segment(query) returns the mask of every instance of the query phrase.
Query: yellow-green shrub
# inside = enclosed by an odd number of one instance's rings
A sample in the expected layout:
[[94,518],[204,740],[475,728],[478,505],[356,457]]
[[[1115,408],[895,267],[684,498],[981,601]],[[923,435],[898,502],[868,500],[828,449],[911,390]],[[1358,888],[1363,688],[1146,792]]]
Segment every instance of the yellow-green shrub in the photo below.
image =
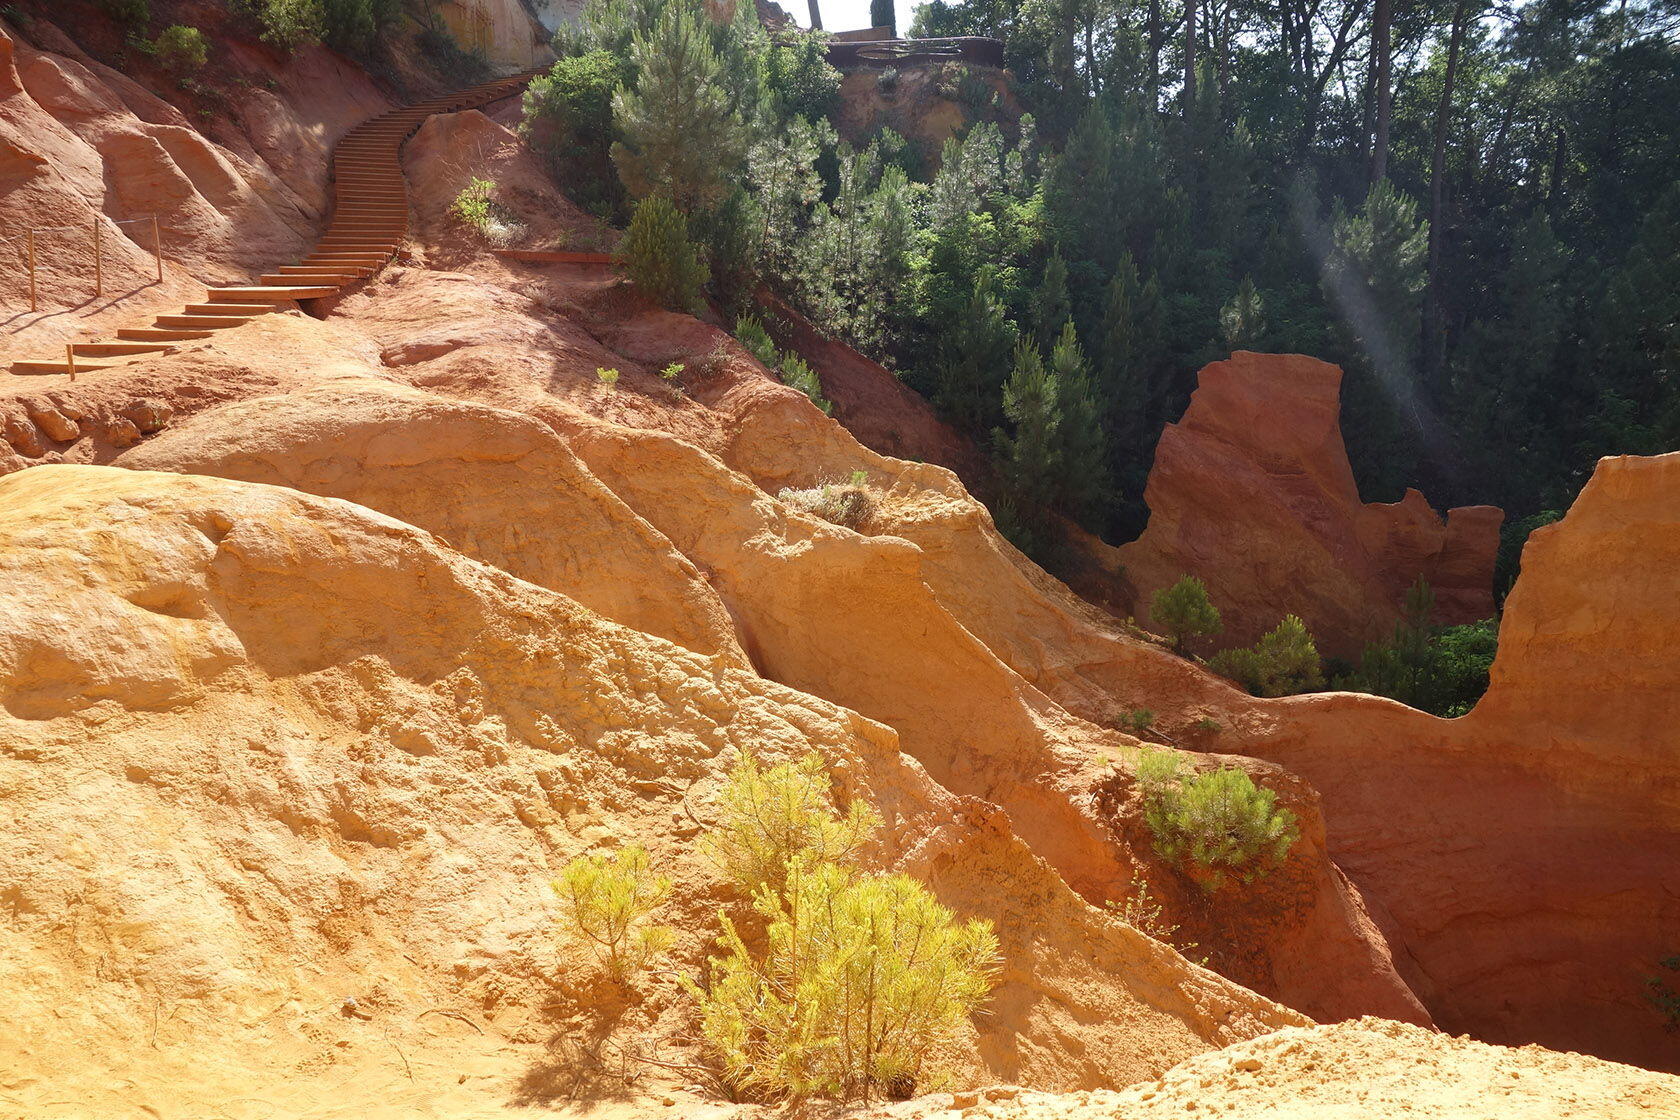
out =
[[641,845],[630,845],[615,853],[589,855],[573,859],[552,885],[562,904],[564,922],[573,938],[588,946],[615,979],[622,979],[669,949],[675,936],[670,927],[645,924],[646,917],[669,897],[670,878],[652,872],[646,850]]
[[834,808],[821,759],[814,757],[764,770],[748,757],[734,773],[722,796],[722,822],[701,844],[730,880],[752,893],[752,909],[763,929],[750,946],[733,920],[720,912],[722,957],[714,960],[707,988],[689,983],[701,1009],[702,1029],[730,1084],[742,1093],[776,1101],[828,1096],[844,1099],[908,1093],[922,1076],[929,1056],[982,1003],[996,980],[997,942],[988,921],[959,922],[925,887],[903,874],[868,874],[857,866],[854,854],[877,822],[873,813],[855,803],[843,814]]

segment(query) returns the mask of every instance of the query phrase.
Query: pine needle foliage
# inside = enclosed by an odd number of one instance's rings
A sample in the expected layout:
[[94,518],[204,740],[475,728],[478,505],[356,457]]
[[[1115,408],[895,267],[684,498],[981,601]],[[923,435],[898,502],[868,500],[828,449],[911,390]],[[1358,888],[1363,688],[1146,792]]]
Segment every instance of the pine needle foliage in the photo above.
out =
[[796,763],[783,763],[766,770],[749,754],[742,758],[719,796],[719,822],[700,839],[701,853],[748,898],[764,888],[782,894],[792,865],[798,859],[816,863],[849,863],[880,822],[868,805],[856,800],[842,813],[833,806],[830,781],[821,757],[813,754]]
[[843,813],[834,807],[822,761],[814,756],[765,770],[748,756],[735,771],[720,798],[720,823],[702,839],[703,849],[725,875],[752,898],[752,911],[764,934],[750,945],[735,922],[720,912],[722,931],[706,989],[689,983],[701,1009],[702,1029],[733,1089],[748,1097],[795,1102],[816,1096],[866,1100],[913,1090],[931,1055],[985,999],[997,976],[997,942],[989,922],[961,922],[924,887],[904,874],[866,874],[854,856],[879,820],[856,801]]
[[1145,751],[1139,761],[1138,780],[1144,795],[1144,816],[1159,856],[1192,873],[1207,891],[1218,890],[1233,877],[1246,884],[1267,874],[1285,859],[1299,835],[1298,821],[1291,811],[1277,807],[1275,792],[1256,785],[1243,771],[1228,767],[1187,777],[1175,751]]
[[1167,631],[1175,651],[1182,653],[1188,638],[1218,634],[1222,629],[1221,614],[1210,600],[1205,584],[1198,577],[1187,575],[1169,587],[1156,591],[1151,600],[1151,615],[1154,623]]
[[1321,660],[1310,632],[1298,616],[1288,615],[1251,648],[1240,648],[1222,651],[1208,660],[1209,667],[1242,685],[1256,696],[1279,697],[1322,689],[1324,685]]
[[652,872],[647,851],[640,845],[630,845],[616,852],[582,856],[568,863],[552,886],[562,903],[564,925],[573,939],[588,946],[614,979],[622,980],[668,950],[675,939],[671,927],[648,924],[645,919],[669,897],[671,879]]
[[701,305],[701,290],[708,277],[708,270],[695,244],[690,240],[687,219],[664,195],[652,195],[638,204],[620,249],[625,272],[638,290],[668,309],[684,311],[698,310]]
[[669,197],[684,214],[696,214],[716,207],[732,190],[729,175],[743,155],[744,130],[732,107],[723,82],[723,66],[711,41],[700,5],[678,1],[666,5],[649,32],[636,31],[628,54],[636,75],[633,85],[621,86],[613,96],[613,120],[622,139],[611,146],[611,156],[630,194],[639,199],[660,193]]

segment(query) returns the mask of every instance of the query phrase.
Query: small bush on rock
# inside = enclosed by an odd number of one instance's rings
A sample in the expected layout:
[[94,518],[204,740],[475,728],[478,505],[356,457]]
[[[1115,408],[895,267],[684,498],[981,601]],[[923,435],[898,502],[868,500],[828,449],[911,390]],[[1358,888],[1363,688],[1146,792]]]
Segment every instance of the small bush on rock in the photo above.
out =
[[1222,651],[1209,660],[1209,667],[1245,687],[1253,694],[1266,697],[1278,697],[1322,689],[1324,685],[1321,661],[1310,633],[1299,617],[1290,614],[1273,630],[1264,635],[1254,647]]
[[576,940],[589,946],[614,979],[621,980],[670,948],[675,934],[669,927],[646,924],[645,919],[668,898],[671,879],[651,872],[647,851],[639,845],[631,845],[615,853],[584,856],[570,862],[552,886],[562,903],[565,928]]
[[669,200],[661,195],[651,195],[638,203],[621,247],[624,268],[632,283],[649,298],[672,310],[695,311],[701,307],[701,289],[708,277],[708,270],[693,242],[689,238],[687,219]]
[[1220,612],[1210,601],[1205,584],[1198,577],[1186,575],[1170,587],[1158,590],[1151,599],[1151,612],[1154,623],[1167,631],[1176,652],[1182,653],[1188,638],[1218,634],[1222,628]]
[[1144,795],[1144,816],[1159,855],[1190,873],[1208,890],[1218,890],[1232,875],[1246,883],[1265,875],[1284,860],[1300,833],[1294,813],[1275,806],[1276,794],[1255,784],[1243,771],[1228,767],[1188,777],[1182,773],[1181,759],[1172,751],[1145,751],[1140,760],[1137,777]]
[[202,31],[194,27],[175,25],[166,29],[157,38],[154,44],[154,54],[158,62],[166,69],[176,73],[187,73],[203,68],[208,58],[208,41]]
[[806,489],[783,489],[778,495],[779,500],[830,522],[859,532],[873,517],[876,508],[873,496],[863,484],[855,481],[851,483],[832,483]]
[[764,931],[750,947],[733,921],[720,913],[722,957],[713,960],[708,988],[688,985],[701,1007],[702,1029],[733,1088],[756,1098],[795,1102],[814,1096],[867,1099],[912,1091],[932,1053],[985,998],[996,980],[998,946],[989,922],[961,922],[909,876],[867,874],[855,864],[855,852],[878,822],[873,813],[856,802],[843,814],[833,807],[822,761],[814,754],[800,763],[762,770],[749,756],[733,774],[721,797],[721,822],[702,841],[703,849],[731,881],[752,897],[752,908]]

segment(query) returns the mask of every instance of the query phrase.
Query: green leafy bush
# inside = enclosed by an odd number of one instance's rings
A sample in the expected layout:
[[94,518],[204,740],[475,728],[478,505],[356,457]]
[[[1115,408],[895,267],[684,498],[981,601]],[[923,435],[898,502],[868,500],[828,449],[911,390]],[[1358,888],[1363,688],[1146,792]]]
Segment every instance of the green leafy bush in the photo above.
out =
[[1153,724],[1155,713],[1147,708],[1139,708],[1124,713],[1120,721],[1122,727],[1135,735],[1142,735],[1149,731]]
[[456,217],[475,230],[491,245],[505,246],[514,242],[524,231],[524,226],[493,197],[498,185],[494,181],[474,177],[457,195],[451,208]]
[[728,878],[749,894],[764,935],[750,947],[733,921],[720,914],[723,930],[706,989],[689,984],[701,1008],[702,1030],[732,1087],[748,1096],[794,1102],[815,1096],[870,1099],[884,1094],[909,1095],[933,1053],[984,1000],[997,978],[997,942],[988,922],[959,922],[926,888],[903,874],[870,875],[855,865],[854,852],[877,822],[873,814],[855,803],[844,815],[833,808],[820,758],[812,758],[762,771],[750,758],[739,767],[723,792],[721,824],[702,839],[703,847]]
[[1151,600],[1151,613],[1154,624],[1166,630],[1176,651],[1183,652],[1186,639],[1217,634],[1223,629],[1220,612],[1210,601],[1205,584],[1196,576],[1186,575],[1170,587],[1156,591]]
[[125,28],[134,29],[145,28],[151,21],[151,12],[149,0],[99,0],[100,8]]
[[1175,751],[1146,751],[1139,761],[1138,780],[1144,794],[1144,816],[1159,855],[1194,875],[1206,890],[1217,890],[1232,876],[1246,883],[1265,875],[1286,858],[1300,832],[1294,813],[1276,807],[1274,792],[1256,785],[1244,772],[1229,767],[1186,777]]
[[672,310],[695,311],[702,305],[701,289],[708,277],[708,270],[689,236],[687,220],[670,200],[661,195],[651,195],[637,204],[632,220],[620,248],[624,269],[634,285],[649,298]]
[[520,134],[544,158],[553,177],[572,198],[587,209],[618,213],[625,198],[609,155],[614,136],[612,94],[628,78],[627,61],[607,51],[598,50],[559,59],[548,72],[533,79],[523,96]]
[[1287,615],[1275,629],[1264,635],[1254,647],[1221,651],[1207,661],[1210,668],[1240,684],[1256,696],[1278,697],[1322,689],[1324,685],[1321,660],[1311,635],[1299,616]]
[[164,68],[177,73],[196,71],[204,66],[208,58],[209,43],[203,32],[193,26],[173,25],[161,32],[153,44],[155,58]]
[[829,117],[838,105],[841,73],[826,60],[826,36],[820,34],[796,33],[786,41],[777,43],[768,52],[765,59],[765,85],[774,105],[785,120],[799,117],[814,121]]
[[561,900],[565,925],[571,936],[591,949],[613,978],[621,980],[670,948],[675,936],[669,927],[647,924],[645,919],[667,899],[670,889],[670,878],[651,872],[647,851],[639,845],[631,845],[615,853],[582,856],[568,863],[552,887]]

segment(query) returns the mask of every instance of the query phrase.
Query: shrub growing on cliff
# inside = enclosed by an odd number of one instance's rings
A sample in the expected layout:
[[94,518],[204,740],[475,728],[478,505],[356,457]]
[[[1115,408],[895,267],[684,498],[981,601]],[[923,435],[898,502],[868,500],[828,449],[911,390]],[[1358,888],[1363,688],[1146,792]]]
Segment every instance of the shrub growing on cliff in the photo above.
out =
[[1273,630],[1264,635],[1254,647],[1222,651],[1208,660],[1209,667],[1240,684],[1256,696],[1278,697],[1322,689],[1324,685],[1321,661],[1311,634],[1298,616],[1288,615]]
[[779,500],[830,522],[859,532],[873,517],[876,503],[867,486],[855,483],[829,483],[806,489],[784,488],[778,495]]
[[1170,587],[1157,590],[1151,599],[1151,612],[1154,623],[1167,631],[1176,652],[1183,652],[1186,639],[1217,634],[1222,630],[1221,612],[1211,603],[1205,584],[1196,576],[1186,575]]
[[167,27],[153,43],[155,59],[166,69],[176,73],[188,73],[204,67],[208,57],[208,42],[202,31],[194,27],[179,25]]
[[1139,760],[1138,779],[1144,798],[1144,816],[1159,855],[1194,875],[1206,890],[1218,890],[1232,875],[1246,883],[1266,874],[1285,859],[1299,833],[1297,819],[1291,811],[1275,807],[1276,794],[1255,784],[1244,772],[1229,767],[1185,777],[1179,756],[1169,751],[1146,751]]
[[878,820],[856,801],[844,814],[834,809],[821,759],[812,755],[800,763],[763,770],[749,757],[736,769],[722,795],[720,824],[703,839],[704,850],[732,882],[749,895],[764,932],[750,947],[732,919],[720,914],[722,956],[713,961],[707,988],[689,984],[701,1007],[702,1029],[731,1084],[740,1092],[765,1099],[797,1101],[813,1096],[868,1099],[888,1093],[909,1094],[932,1053],[985,998],[996,979],[997,942],[988,922],[961,922],[908,875],[872,875],[860,870],[853,855]]
[[848,864],[880,821],[866,803],[854,800],[843,814],[834,808],[830,782],[820,755],[811,754],[798,763],[782,763],[765,771],[751,755],[743,755],[719,797],[719,823],[700,839],[701,853],[747,897],[765,889],[782,894],[791,865],[798,861]]
[[564,921],[570,935],[590,948],[614,979],[621,980],[670,948],[675,936],[669,927],[647,924],[645,919],[668,898],[671,884],[669,878],[652,872],[645,848],[633,844],[617,852],[579,857],[568,863],[553,886],[562,903]]
[[668,198],[655,194],[639,202],[620,249],[625,271],[637,288],[651,299],[672,310],[693,311],[701,307],[701,290],[709,273],[689,235],[687,220]]

